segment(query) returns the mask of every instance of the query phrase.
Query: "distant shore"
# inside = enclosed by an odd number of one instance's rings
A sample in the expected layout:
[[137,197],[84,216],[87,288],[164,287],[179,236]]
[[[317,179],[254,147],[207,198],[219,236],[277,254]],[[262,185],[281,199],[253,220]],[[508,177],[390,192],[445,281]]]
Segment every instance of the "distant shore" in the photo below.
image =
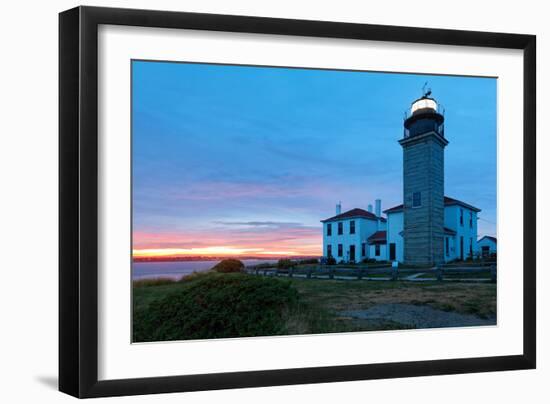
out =
[[[208,271],[218,263],[221,260],[198,260],[176,261],[144,261],[132,263],[132,280],[165,278],[178,280],[195,272],[203,272]],[[244,266],[250,266],[267,263],[272,264],[278,261],[275,259],[243,259]]]

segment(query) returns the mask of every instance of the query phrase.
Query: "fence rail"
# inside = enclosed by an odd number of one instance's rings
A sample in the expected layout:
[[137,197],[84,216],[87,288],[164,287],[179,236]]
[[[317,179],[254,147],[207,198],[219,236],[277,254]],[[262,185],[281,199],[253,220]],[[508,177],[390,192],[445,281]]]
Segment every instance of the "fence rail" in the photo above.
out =
[[[338,279],[357,279],[357,280],[378,278],[378,280],[416,280],[453,280],[460,281],[466,279],[473,281],[496,281],[496,265],[472,266],[446,266],[423,269],[413,268],[395,268],[387,266],[349,266],[351,267],[339,266],[318,265],[316,266],[281,268],[255,268],[251,267],[247,268],[247,272],[255,275],[311,278]],[[468,278],[468,274],[477,276],[487,274],[487,278]]]

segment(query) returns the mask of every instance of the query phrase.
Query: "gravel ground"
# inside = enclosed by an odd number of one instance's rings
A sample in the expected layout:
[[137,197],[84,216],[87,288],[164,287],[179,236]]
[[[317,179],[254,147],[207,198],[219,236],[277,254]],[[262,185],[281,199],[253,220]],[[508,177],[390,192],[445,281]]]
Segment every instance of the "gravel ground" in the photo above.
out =
[[496,316],[485,319],[480,318],[474,315],[461,314],[454,312],[449,312],[435,309],[425,305],[397,304],[378,304],[366,310],[345,311],[338,313],[344,317],[350,317],[363,320],[391,321],[416,328],[431,328],[450,327],[475,326],[496,325]]

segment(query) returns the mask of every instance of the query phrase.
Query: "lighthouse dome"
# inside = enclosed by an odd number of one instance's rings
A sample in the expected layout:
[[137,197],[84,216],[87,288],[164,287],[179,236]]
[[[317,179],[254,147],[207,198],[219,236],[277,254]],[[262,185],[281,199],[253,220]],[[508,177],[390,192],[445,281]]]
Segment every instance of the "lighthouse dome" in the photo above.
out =
[[412,103],[410,113],[414,114],[421,111],[423,112],[427,112],[430,110],[435,111],[433,112],[437,111],[437,103],[434,99],[426,97],[422,97]]
[[430,91],[420,98],[414,101],[411,105],[410,111],[406,111],[404,123],[404,137],[406,138],[419,135],[430,132],[434,132],[444,138],[444,116],[440,111],[441,107],[433,98],[429,97]]

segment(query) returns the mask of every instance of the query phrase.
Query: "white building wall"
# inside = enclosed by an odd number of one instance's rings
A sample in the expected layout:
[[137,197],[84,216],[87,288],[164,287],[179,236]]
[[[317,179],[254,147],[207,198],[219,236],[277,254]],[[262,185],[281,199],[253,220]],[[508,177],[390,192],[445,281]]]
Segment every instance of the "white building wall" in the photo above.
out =
[[458,206],[452,205],[450,206],[446,206],[444,210],[444,226],[454,230],[456,230],[458,223],[459,218],[458,217]]
[[[456,241],[457,239],[455,235],[451,235],[445,234],[444,247],[444,256],[445,262],[448,262],[453,260],[457,258],[457,252]],[[447,247],[447,242],[448,244],[448,250]]]
[[[444,210],[444,226],[448,228],[456,231],[459,225],[458,206],[454,205],[446,206]],[[459,253],[459,247],[457,243],[457,235],[452,236],[446,235],[445,237],[449,239],[449,252],[447,255],[445,252],[445,262],[451,261],[457,258]]]
[[[461,258],[460,245],[461,244],[460,240],[463,239],[463,255],[464,259],[470,258],[471,252],[475,255],[478,251],[477,246],[477,213],[467,208],[459,206],[452,206],[448,207],[456,209],[457,223],[455,230],[457,232],[455,245],[456,247],[456,258]],[[464,219],[462,224],[460,224],[460,212],[463,211],[463,217]],[[470,214],[472,214],[472,225],[470,228]]]
[[489,252],[492,253],[497,253],[497,243],[494,241],[490,239],[486,238],[483,238],[479,240],[477,244],[478,250],[481,254],[481,251],[482,247],[489,247]]
[[[470,250],[470,240],[472,243],[472,249],[475,254],[479,252],[479,248],[477,244],[477,213],[467,208],[457,205],[452,205],[444,207],[444,226],[457,232],[455,236],[446,235],[445,237],[449,239],[449,255],[445,254],[445,262],[460,258],[460,237],[463,237],[464,243],[464,259],[468,258]],[[403,211],[400,212],[391,212],[387,214],[388,221],[387,224],[387,258],[389,261],[389,243],[396,243],[396,260],[403,263],[404,255],[404,247],[403,238],[399,233],[403,231]],[[460,225],[460,210],[463,209],[464,220],[463,225]],[[470,211],[472,214],[472,226],[470,229]]]
[[[353,219],[347,219],[327,223],[323,223],[323,256],[328,257],[328,245],[332,245],[332,256],[339,262],[349,262],[350,258],[350,246],[355,244],[355,262],[359,262],[369,257],[369,250],[367,242],[368,237],[377,231],[378,226],[377,221],[364,218],[357,218]],[[355,234],[350,234],[350,222],[355,220]],[[343,235],[338,234],[338,223],[343,223]],[[331,236],[327,236],[327,228],[329,223],[332,225],[332,232]],[[338,256],[338,245],[342,243],[342,256]],[[365,255],[362,255],[362,243],[365,243]],[[381,229],[385,229],[385,223],[380,223]]]
[[[376,220],[362,219],[361,225],[360,248],[363,243],[365,244],[365,253],[367,254],[361,256],[357,263],[367,258],[371,258],[371,255],[369,253],[369,246],[367,240],[371,235],[377,231],[379,225],[378,225]],[[385,226],[382,222],[381,224]]]
[[399,233],[403,231],[404,224],[403,223],[403,212],[391,212],[387,214],[387,243],[386,260],[389,260],[389,247],[390,243],[396,243],[396,260],[403,263],[404,255],[404,242],[403,238]]
[[380,254],[378,257],[376,254],[376,246],[374,245],[368,245],[369,254],[369,258],[374,259],[378,261],[386,261],[388,256],[387,244],[381,244],[380,247]]

